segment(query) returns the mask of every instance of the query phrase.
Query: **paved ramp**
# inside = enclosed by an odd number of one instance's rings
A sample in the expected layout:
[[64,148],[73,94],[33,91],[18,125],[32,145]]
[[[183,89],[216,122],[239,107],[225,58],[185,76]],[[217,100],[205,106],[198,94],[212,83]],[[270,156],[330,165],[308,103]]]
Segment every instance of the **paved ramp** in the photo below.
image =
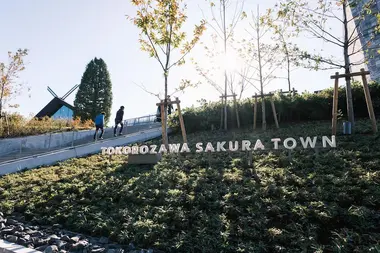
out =
[[157,127],[150,129],[138,132],[117,137],[111,137],[94,142],[93,140],[89,143],[47,152],[45,153],[39,153],[34,155],[3,162],[0,162],[0,175],[2,175],[17,172],[21,170],[35,168],[41,166],[51,165],[71,158],[81,157],[102,152],[101,151],[101,147],[118,146],[126,145],[153,139],[160,137],[162,133],[162,127]]
[[[15,160],[25,157],[33,156],[49,152],[61,150],[62,149],[90,143],[93,143],[93,138],[94,130],[90,130],[86,136],[79,138],[75,138],[75,132],[68,132],[68,136],[73,136],[73,141],[69,140],[64,144],[46,147],[39,145],[38,141],[31,138],[29,142],[29,147],[22,147],[15,151],[10,152],[6,154],[0,154],[0,164],[4,162]],[[135,133],[146,130],[157,128],[161,126],[161,123],[151,123],[149,124],[125,127],[123,131],[123,136],[130,134]],[[106,128],[104,132],[104,139],[116,138],[113,135],[113,128]],[[50,135],[45,135],[47,140]],[[0,141],[0,145],[3,145]]]

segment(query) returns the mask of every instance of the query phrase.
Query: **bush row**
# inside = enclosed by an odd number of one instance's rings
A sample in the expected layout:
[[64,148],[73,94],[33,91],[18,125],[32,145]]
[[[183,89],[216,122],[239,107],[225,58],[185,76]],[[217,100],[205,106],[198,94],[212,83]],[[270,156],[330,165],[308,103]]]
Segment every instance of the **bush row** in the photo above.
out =
[[72,120],[56,119],[45,117],[39,120],[38,118],[29,119],[19,114],[15,113],[13,114],[9,114],[6,119],[2,118],[0,121],[0,138],[18,137],[23,136],[42,134],[46,133],[55,132],[69,131],[76,130],[82,130],[91,129],[95,124],[90,120],[83,122],[78,118]]
[[[273,98],[279,123],[287,123],[311,121],[331,120],[332,114],[333,88],[328,88],[316,94],[306,92],[292,97],[284,95],[276,94]],[[221,116],[222,104],[219,102],[203,102],[200,107],[191,107],[184,110],[183,115],[186,127],[186,131],[190,133],[198,131],[217,129],[221,127]],[[352,86],[354,113],[355,118],[364,118],[368,117],[368,112],[363,88],[360,83],[354,82]],[[238,104],[238,110],[241,128],[253,128],[253,109],[254,99],[243,99]],[[380,109],[380,83],[370,83],[369,86],[375,114],[379,115]],[[347,118],[347,112],[345,88],[340,86],[338,100],[338,119],[343,120]],[[228,129],[237,128],[236,111],[231,101],[228,105]],[[266,116],[267,126],[274,125],[274,120],[270,100],[265,98]],[[259,98],[257,112],[257,127],[261,128],[262,116],[261,100]],[[174,127],[178,127],[178,117],[175,113],[170,120],[170,126]]]

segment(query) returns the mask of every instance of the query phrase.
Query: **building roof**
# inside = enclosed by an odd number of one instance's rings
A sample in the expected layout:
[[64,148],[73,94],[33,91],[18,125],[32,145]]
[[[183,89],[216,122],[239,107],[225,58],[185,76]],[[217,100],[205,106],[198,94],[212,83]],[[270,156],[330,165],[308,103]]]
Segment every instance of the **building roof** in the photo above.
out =
[[50,117],[54,115],[62,106],[65,106],[72,110],[74,110],[74,106],[71,105],[61,99],[57,97],[55,97],[34,117],[41,118],[46,116]]

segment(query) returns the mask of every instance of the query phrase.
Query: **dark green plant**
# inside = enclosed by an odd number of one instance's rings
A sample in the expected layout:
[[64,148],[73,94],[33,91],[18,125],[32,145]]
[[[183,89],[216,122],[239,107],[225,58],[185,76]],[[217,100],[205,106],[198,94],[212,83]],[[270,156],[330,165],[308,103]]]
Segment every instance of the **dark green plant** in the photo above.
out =
[[[291,124],[296,122],[317,121],[331,120],[332,116],[333,88],[328,88],[317,94],[311,93],[305,93],[292,97],[275,94],[274,101],[278,117],[280,124]],[[205,103],[200,107],[194,107],[186,108],[183,113],[186,129],[190,133],[205,130],[217,129],[220,124],[220,118],[221,106],[220,102]],[[368,118],[368,111],[362,85],[357,82],[353,82],[352,89],[354,107],[354,111],[357,118]],[[239,102],[239,107],[240,123],[243,128],[253,128],[253,101],[250,99],[246,99]],[[339,120],[347,120],[347,111],[345,90],[344,87],[339,87],[338,100]],[[369,85],[374,109],[378,116],[380,112],[380,83],[370,83]],[[228,106],[228,115],[232,115],[228,121],[229,129],[237,127],[236,124],[235,111],[231,102]],[[266,112],[267,124],[274,125],[273,113],[269,108]],[[259,127],[261,120],[261,103],[259,98],[257,113],[257,126]],[[174,115],[170,126],[174,127],[178,125],[178,118]],[[271,108],[270,102],[266,100],[266,107]]]
[[112,84],[110,79],[110,75],[107,69],[107,66],[103,59],[95,57],[87,66],[85,71],[82,77],[80,85],[74,101],[75,110],[74,111],[74,117],[80,117],[82,121],[89,120],[94,120],[96,116],[102,112],[106,112],[105,118],[105,122],[108,123],[111,112],[113,94],[112,96]]

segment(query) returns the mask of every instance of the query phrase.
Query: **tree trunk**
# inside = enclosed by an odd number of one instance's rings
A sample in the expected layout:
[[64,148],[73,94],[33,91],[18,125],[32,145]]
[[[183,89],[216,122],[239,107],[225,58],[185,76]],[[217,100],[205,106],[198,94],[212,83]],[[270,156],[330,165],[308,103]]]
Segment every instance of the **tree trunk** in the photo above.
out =
[[[344,21],[343,19],[344,31],[344,50],[345,70],[345,74],[350,74],[350,62],[348,50],[349,45],[348,30],[347,11],[347,7],[348,3],[347,0],[343,2],[343,13]],[[354,124],[354,117],[353,102],[352,95],[351,82],[351,78],[347,76],[345,79],[346,81],[346,95],[347,109],[348,121],[351,122],[352,128],[353,130]]]
[[165,90],[164,107],[164,112],[163,119],[160,120],[164,120],[164,132],[163,132],[165,136],[163,136],[165,141],[164,142],[163,144],[168,148],[168,135],[167,128],[168,110],[168,104],[167,106],[168,98],[167,100],[168,94],[168,75],[169,73],[167,69],[165,72]]
[[263,96],[262,97],[262,129],[265,130],[266,130],[266,115],[265,100]]
[[259,73],[260,89],[261,93],[262,105],[262,129],[265,130],[266,130],[266,121],[265,106],[264,93],[263,88],[264,90],[263,80],[262,65],[261,58],[261,54],[260,35],[260,25],[259,6],[257,6],[257,24],[256,22],[257,30],[256,28],[257,36],[257,51],[258,55]]
[[225,65],[226,61],[227,49],[226,47],[227,43],[227,39],[226,20],[226,6],[225,1],[222,1],[223,9],[223,25],[224,43],[224,67],[225,85],[225,98],[224,117],[224,129],[227,130],[227,89],[228,83],[226,66]]
[[288,53],[287,54],[287,79],[288,83],[289,95],[291,96],[292,93],[290,92],[292,92],[291,87],[290,70],[290,61]]

